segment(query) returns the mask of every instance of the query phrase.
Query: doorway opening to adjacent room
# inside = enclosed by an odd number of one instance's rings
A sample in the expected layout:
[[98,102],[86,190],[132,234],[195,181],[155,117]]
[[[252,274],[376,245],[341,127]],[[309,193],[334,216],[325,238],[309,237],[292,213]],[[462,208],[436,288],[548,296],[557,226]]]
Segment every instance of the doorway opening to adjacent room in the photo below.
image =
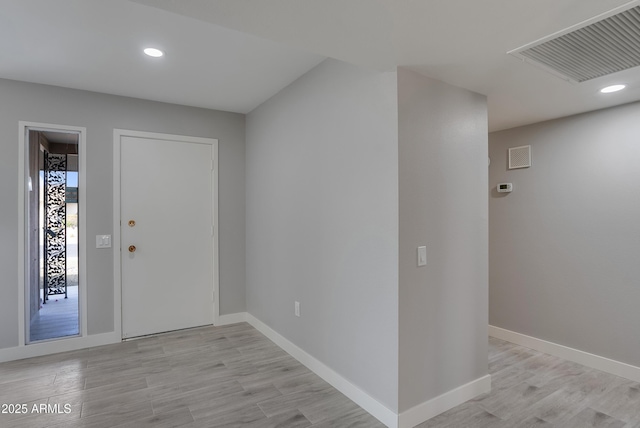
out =
[[81,154],[84,149],[85,129],[55,125],[26,123],[20,122],[20,132],[23,139],[24,167],[22,186],[24,197],[23,211],[24,227],[23,276],[21,297],[23,296],[24,343],[28,344],[84,335],[82,326],[85,288],[84,283],[84,226],[84,175]]

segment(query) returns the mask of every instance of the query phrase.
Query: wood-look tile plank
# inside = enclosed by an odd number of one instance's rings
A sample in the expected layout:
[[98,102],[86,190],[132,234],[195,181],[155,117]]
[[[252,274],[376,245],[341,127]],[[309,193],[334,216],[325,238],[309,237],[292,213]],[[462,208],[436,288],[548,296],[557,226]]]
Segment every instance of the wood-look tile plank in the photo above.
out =
[[567,422],[563,423],[562,427],[569,428],[621,428],[625,427],[626,423],[601,412],[596,411],[590,408],[586,408],[581,412]]
[[583,374],[572,379],[558,390],[534,404],[524,412],[558,426],[562,426],[575,416],[586,408],[591,403],[607,392],[626,382],[622,378],[595,370],[587,369]]
[[330,385],[314,373],[308,371],[289,377],[275,379],[272,384],[284,395],[293,394],[315,389],[321,389],[328,388]]
[[541,354],[534,355],[521,361],[517,363],[512,366],[513,367],[527,371],[535,374],[539,372],[544,372],[557,366],[563,363],[565,361],[563,359],[547,354],[539,353]]
[[311,426],[311,422],[299,411],[294,411],[281,414],[271,417],[262,419],[243,425],[243,428],[305,428]]
[[144,379],[155,374],[163,373],[170,369],[169,365],[162,363],[161,364],[129,365],[124,365],[123,367],[110,370],[90,371],[85,371],[85,389],[91,389],[101,387],[106,387],[109,385],[116,384],[134,379]]
[[557,424],[570,419],[584,409],[586,405],[584,401],[588,395],[576,390],[562,389],[553,393],[539,401],[526,410],[526,414],[532,414],[536,417],[550,423]]
[[171,386],[160,394],[157,388],[151,388],[150,392],[152,396],[152,403],[155,413],[168,412],[185,406],[195,409],[202,407],[208,407],[209,403],[221,398],[227,397],[233,394],[239,394],[245,392],[241,385],[236,381],[233,380],[218,384],[213,384],[208,387],[195,390],[183,391],[181,385],[174,389]]
[[280,392],[271,385],[265,387],[261,387],[227,395],[212,400],[208,400],[197,403],[190,404],[189,408],[195,420],[210,417],[219,414],[239,410],[257,403],[277,397],[281,396]]
[[308,373],[310,371],[305,367],[297,362],[294,364],[287,363],[281,364],[273,364],[266,367],[264,366],[259,367],[256,373],[240,377],[238,382],[246,388],[257,387],[268,384],[273,384],[275,380],[284,381],[299,375]]
[[146,405],[151,405],[151,398],[148,389],[144,388],[144,389],[133,390],[104,398],[94,399],[90,401],[84,401],[82,405],[82,410],[81,417],[86,417],[99,414],[117,414],[124,408],[130,407],[135,407],[143,403]]
[[512,416],[524,413],[529,408],[554,392],[554,390],[548,388],[531,385],[525,381],[515,386],[490,397],[477,404],[490,413],[504,420],[508,419]]
[[302,392],[293,394],[283,395],[270,399],[258,402],[258,405],[268,418],[269,417],[279,414],[284,413],[298,409],[306,405],[311,404],[320,400],[327,400],[337,393],[337,391],[330,387],[319,386],[319,387]]
[[153,415],[122,423],[123,424],[114,425],[114,428],[142,428],[146,427],[155,428],[175,428],[184,426],[194,421],[190,411],[186,406],[185,408],[176,409],[170,412],[165,412]]
[[[479,412],[457,423],[444,425],[450,428],[470,427],[477,428],[509,428],[513,426],[513,422],[504,421],[493,414],[482,409]],[[439,427],[439,425],[431,425],[434,427]]]
[[25,379],[4,383],[0,389],[0,403],[22,403],[42,398],[46,399],[49,395],[47,391],[49,391],[54,383],[55,379],[55,373],[50,373],[49,375],[38,377]]
[[545,370],[539,370],[531,377],[527,381],[529,384],[540,387],[545,386],[555,389],[560,388],[588,371],[588,368],[569,361],[565,361],[553,367],[550,367]]
[[481,415],[486,411],[472,402],[466,402],[434,417],[429,420],[418,425],[416,428],[447,428],[462,427],[465,422]]
[[231,411],[223,412],[214,415],[204,416],[200,419],[196,419],[191,423],[185,425],[185,428],[243,428],[251,424],[257,424],[266,421],[267,418],[257,405],[253,404],[242,407],[239,409],[232,409]]
[[52,361],[39,357],[35,358],[9,362],[0,364],[0,389],[5,389],[4,384],[27,379],[39,378],[51,375],[53,373],[57,373],[74,372],[83,369],[87,363],[86,359],[69,358],[67,362],[63,358],[68,358],[66,354],[62,354],[62,361]]
[[111,355],[107,357],[103,356],[99,359],[89,359],[87,365],[87,369],[98,369],[116,371],[119,367],[127,365],[132,366],[139,365],[158,364],[163,362],[166,363],[170,360],[164,352],[164,348],[158,344],[154,346],[146,346],[141,348],[131,349],[131,352],[120,354]]
[[640,384],[636,383],[626,383],[615,388],[603,396],[598,402],[592,403],[590,407],[594,410],[628,423],[635,422],[640,420]]
[[496,356],[503,352],[511,350],[515,345],[509,342],[499,339],[492,337],[488,337],[488,346],[489,356],[492,357]]
[[302,403],[299,408],[300,412],[310,421],[314,424],[330,419],[339,419],[353,411],[361,410],[360,407],[341,393],[332,388],[330,393],[323,397],[317,399],[312,402]]
[[509,352],[500,353],[489,358],[489,373],[491,374],[496,373],[505,368],[519,363],[527,359],[542,354],[538,352],[521,346],[517,346],[512,348]]
[[313,428],[383,428],[386,426],[362,409],[357,409],[351,411],[336,418],[329,418],[310,426]]
[[554,428],[554,425],[538,417],[534,416],[526,419],[514,426],[514,428]]
[[639,421],[633,422],[628,423],[624,428],[640,428],[640,419]]
[[90,389],[85,389],[68,393],[53,395],[49,397],[48,403],[54,405],[59,405],[63,406],[68,404],[74,408],[81,408],[83,404],[90,403],[95,401],[102,402],[120,397],[126,394],[135,395],[140,394],[144,394],[147,389],[147,384],[145,378],[134,378],[116,383]]
[[147,376],[147,381],[150,387],[160,387],[168,385],[178,386],[184,391],[189,391],[204,388],[210,385],[219,385],[231,380],[236,381],[236,376],[221,363],[218,362],[210,364],[209,370],[188,368],[181,369],[175,368],[163,373],[157,373]]
[[483,395],[474,399],[473,401],[481,401],[500,392],[515,386],[530,379],[534,374],[522,369],[515,367],[507,367],[491,376],[491,394],[483,394]]

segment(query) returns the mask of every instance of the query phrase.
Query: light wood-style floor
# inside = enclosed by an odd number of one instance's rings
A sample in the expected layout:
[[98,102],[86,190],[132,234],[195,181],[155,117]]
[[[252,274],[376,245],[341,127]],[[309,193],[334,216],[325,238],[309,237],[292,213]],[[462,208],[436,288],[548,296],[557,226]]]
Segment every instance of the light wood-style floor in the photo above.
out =
[[419,428],[456,428],[460,427],[481,428],[586,428],[591,427],[624,428],[640,428],[640,387],[638,383],[494,338],[489,338],[489,371],[492,376],[492,391],[442,414],[420,425]]
[[[166,334],[120,344],[0,364],[0,404],[25,404],[27,413],[0,414],[0,427],[56,428],[93,427],[224,427],[261,428],[290,427],[378,428],[383,425],[307,369],[250,326],[244,323],[219,328],[207,327]],[[640,387],[637,383],[506,342],[490,338],[489,370],[492,376],[492,391],[421,424],[419,428],[442,427],[458,428],[509,427],[582,427],[640,428]]]
[[[41,428],[112,427],[189,427],[193,428],[234,427],[252,428],[299,427],[327,428],[332,427],[384,427],[378,421],[287,354],[247,323],[217,328],[207,327],[176,332],[114,345],[0,364],[0,404],[26,404],[27,414],[0,414],[0,427]],[[33,412],[44,404],[49,404],[49,410],[58,413],[48,414]],[[65,414],[67,404],[70,411]]]

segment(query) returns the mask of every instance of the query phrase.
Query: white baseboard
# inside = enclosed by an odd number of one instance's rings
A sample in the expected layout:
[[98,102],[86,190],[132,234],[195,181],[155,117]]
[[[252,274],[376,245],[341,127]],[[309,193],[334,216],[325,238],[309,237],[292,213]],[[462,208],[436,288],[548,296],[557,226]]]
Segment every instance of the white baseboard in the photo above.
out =
[[259,320],[250,314],[246,314],[246,321],[297,360],[345,395],[389,428],[398,428],[398,415],[353,384],[336,372],[300,348]]
[[632,380],[636,382],[640,382],[640,367],[633,366],[628,364],[586,352],[536,338],[494,326],[489,326],[489,335],[493,337],[549,354],[599,370]]
[[113,332],[80,337],[75,337],[47,342],[43,342],[8,348],[0,349],[0,362],[10,361],[58,353],[117,343],[121,342],[121,335]]
[[247,312],[238,313],[223,315],[219,315],[218,322],[214,325],[221,326],[239,323],[247,321]]
[[490,392],[491,388],[491,375],[486,375],[452,390],[403,412],[399,416],[398,428],[411,428],[446,411],[463,403],[481,394]]

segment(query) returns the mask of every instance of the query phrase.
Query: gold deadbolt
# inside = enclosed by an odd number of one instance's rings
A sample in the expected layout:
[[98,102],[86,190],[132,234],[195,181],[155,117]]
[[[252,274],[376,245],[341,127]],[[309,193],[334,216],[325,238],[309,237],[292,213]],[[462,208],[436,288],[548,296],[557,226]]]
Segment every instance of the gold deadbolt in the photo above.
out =
[[134,227],[136,223],[135,220],[129,220],[128,223],[129,227]]
[[130,245],[128,248],[128,250],[130,253],[134,253],[136,251],[136,247],[134,245]]

